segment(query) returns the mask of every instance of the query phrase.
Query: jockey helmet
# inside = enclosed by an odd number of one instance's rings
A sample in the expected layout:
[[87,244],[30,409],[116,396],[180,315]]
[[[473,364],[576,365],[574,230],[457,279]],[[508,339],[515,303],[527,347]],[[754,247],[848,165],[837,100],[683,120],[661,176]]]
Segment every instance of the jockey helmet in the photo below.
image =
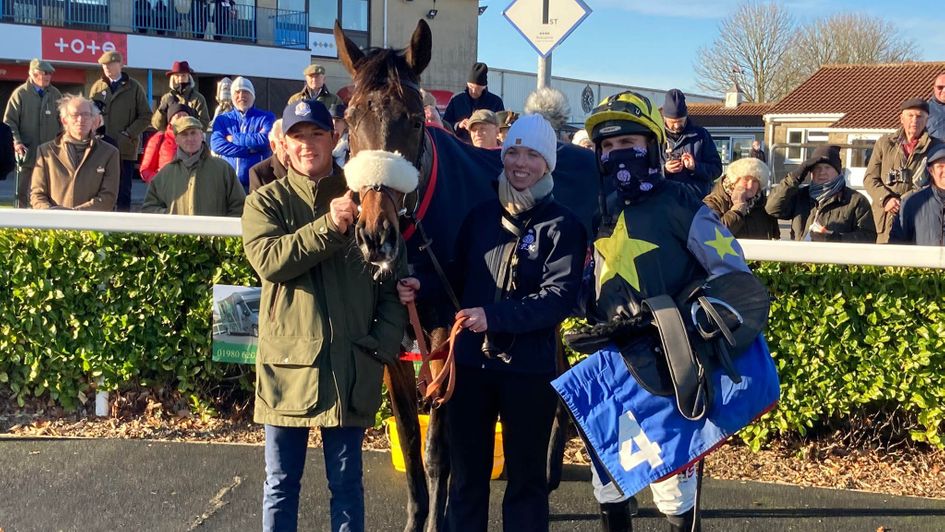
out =
[[585,126],[595,144],[599,144],[603,139],[616,136],[630,134],[642,134],[652,138],[661,146],[665,140],[664,123],[658,108],[654,106],[648,98],[636,92],[630,91],[625,91],[605,98],[592,112],[586,121]]

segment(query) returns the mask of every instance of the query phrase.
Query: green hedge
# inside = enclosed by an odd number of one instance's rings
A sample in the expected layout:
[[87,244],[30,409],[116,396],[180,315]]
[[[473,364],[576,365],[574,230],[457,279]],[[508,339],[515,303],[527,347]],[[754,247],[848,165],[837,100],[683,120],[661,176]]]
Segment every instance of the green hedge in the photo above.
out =
[[[108,390],[136,384],[174,387],[198,408],[211,404],[222,390],[251,391],[252,377],[246,367],[210,362],[211,285],[216,284],[253,285],[257,279],[243,258],[239,239],[225,238],[8,230],[0,232],[0,308],[0,386],[23,402],[28,396],[47,396],[68,409],[92,394],[96,377],[101,376]],[[945,385],[945,319],[939,319],[945,306],[945,277],[941,271],[908,269],[764,263],[756,267],[774,297],[767,336],[783,382],[781,406],[741,433],[743,438],[757,448],[773,434],[805,434],[843,420],[855,412],[887,409],[894,404],[918,422],[911,438],[942,448]]]

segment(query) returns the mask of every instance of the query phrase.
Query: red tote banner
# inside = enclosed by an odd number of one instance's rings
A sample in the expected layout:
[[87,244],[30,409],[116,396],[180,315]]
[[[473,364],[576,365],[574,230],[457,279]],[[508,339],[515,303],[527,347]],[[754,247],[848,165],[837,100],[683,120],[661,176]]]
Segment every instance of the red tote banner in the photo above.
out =
[[80,31],[58,28],[42,27],[42,56],[44,60],[94,64],[103,53],[110,51],[117,51],[123,55],[126,65],[128,61],[127,48],[127,34],[86,31]]

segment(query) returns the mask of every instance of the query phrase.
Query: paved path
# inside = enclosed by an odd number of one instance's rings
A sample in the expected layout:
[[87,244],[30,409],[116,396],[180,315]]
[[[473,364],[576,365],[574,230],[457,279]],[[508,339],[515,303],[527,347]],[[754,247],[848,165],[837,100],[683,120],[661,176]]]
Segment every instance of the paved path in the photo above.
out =
[[[252,531],[260,528],[260,498],[263,479],[263,452],[260,446],[155,442],[131,440],[79,440],[0,438],[0,528],[5,532],[68,530],[95,531],[186,531],[191,530]],[[704,495],[705,531],[876,531],[881,525],[895,531],[945,531],[945,501],[758,483],[707,480]],[[392,469],[388,453],[366,452],[365,457],[365,479],[368,531],[399,531],[403,528],[405,494],[403,476]],[[552,497],[552,531],[599,531],[596,504],[591,494],[588,468],[567,467],[566,479]],[[321,449],[311,448],[308,455],[301,513],[302,530],[327,530],[327,493]],[[654,510],[646,490],[641,497],[641,515],[633,522],[636,531],[665,530],[665,523]],[[505,482],[493,481],[491,530],[502,530],[498,510]]]

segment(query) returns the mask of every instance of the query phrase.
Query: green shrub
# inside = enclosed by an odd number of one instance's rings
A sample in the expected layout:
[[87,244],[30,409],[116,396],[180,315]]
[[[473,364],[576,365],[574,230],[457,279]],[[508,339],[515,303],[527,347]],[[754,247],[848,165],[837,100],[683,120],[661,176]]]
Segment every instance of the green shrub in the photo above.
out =
[[239,366],[211,363],[211,293],[213,284],[259,284],[244,260],[239,240],[225,238],[16,230],[0,231],[0,259],[7,274],[0,282],[3,315],[0,319],[0,386],[8,387],[21,405],[27,397],[46,394],[66,408],[72,408],[92,394],[96,378],[102,377],[105,389],[114,390],[126,383],[173,386],[195,404],[205,403],[223,383],[245,389],[252,383]]
[[[30,396],[47,397],[70,409],[91,396],[99,376],[109,391],[130,385],[163,386],[178,390],[198,408],[211,404],[225,391],[251,392],[253,374],[245,367],[211,362],[211,292],[213,284],[255,285],[259,282],[245,261],[239,239],[231,238],[9,230],[0,231],[0,266],[6,274],[0,280],[0,387],[23,403]],[[756,449],[774,435],[802,435],[840,423],[856,412],[887,409],[894,404],[917,422],[911,438],[942,448],[945,395],[945,321],[938,318],[945,305],[945,277],[937,270],[767,263],[756,266],[774,299],[767,336],[783,384],[780,406],[740,434]]]

